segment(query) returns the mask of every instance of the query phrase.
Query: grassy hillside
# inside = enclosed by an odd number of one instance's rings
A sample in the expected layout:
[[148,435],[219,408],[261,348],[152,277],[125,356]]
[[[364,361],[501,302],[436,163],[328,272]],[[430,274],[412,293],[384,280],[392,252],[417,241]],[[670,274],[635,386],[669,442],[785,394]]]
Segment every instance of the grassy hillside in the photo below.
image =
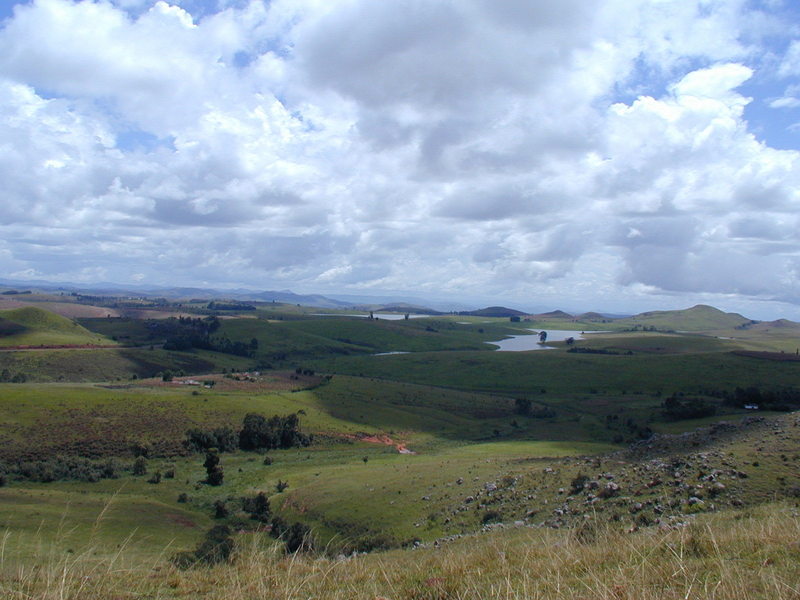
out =
[[[514,401],[507,397],[410,384],[337,376],[322,386],[302,391],[269,391],[270,386],[284,387],[273,373],[228,385],[224,379],[212,390],[191,388],[176,382],[117,386],[9,385],[2,399],[0,437],[5,461],[30,460],[62,455],[116,456],[130,469],[133,447],[150,447],[150,471],[172,469],[177,475],[154,486],[126,471],[120,479],[94,483],[9,481],[9,493],[38,495],[43,503],[56,505],[74,493],[115,494],[133,507],[138,501],[170,506],[182,492],[191,497],[180,509],[206,520],[218,499],[236,508],[239,498],[262,491],[269,496],[274,510],[289,521],[298,520],[314,528],[320,542],[334,549],[361,550],[394,546],[470,532],[491,521],[546,523],[552,518],[551,506],[564,504],[564,492],[581,472],[597,479],[604,472],[613,472],[626,492],[595,506],[582,495],[559,520],[574,524],[589,506],[594,513],[629,515],[633,491],[647,505],[648,523],[656,518],[654,504],[662,496],[677,503],[669,511],[678,513],[688,494],[683,488],[647,487],[649,479],[662,473],[651,466],[635,467],[644,457],[579,458],[621,448],[608,442],[635,418],[642,422],[660,415],[658,400],[647,397],[549,399],[541,405],[556,408],[552,415],[541,418],[516,414]],[[782,489],[774,477],[791,478],[793,465],[780,459],[796,441],[797,431],[783,423],[774,446],[764,443],[763,429],[732,426],[735,437],[697,437],[697,447],[714,457],[683,459],[682,479],[700,481],[696,469],[742,469],[757,459],[767,468],[749,472],[748,489],[740,479],[722,479],[729,490],[713,501],[723,507],[738,499],[764,500]],[[185,456],[181,443],[186,428],[237,427],[246,412],[301,415],[304,431],[316,433],[317,442],[312,447],[269,452],[273,463],[265,466],[260,455],[241,451],[221,456],[226,479],[220,488],[204,485],[203,455]],[[668,455],[686,451],[687,437],[681,446],[664,450]],[[671,424],[677,433],[698,423]],[[288,490],[277,491],[277,481],[288,482]],[[622,419],[608,421],[625,407]],[[130,527],[134,527],[137,512],[132,509]],[[730,415],[733,424],[745,415]],[[297,380],[299,388],[313,382]]]
[[[211,338],[231,340],[227,350],[246,348],[250,357],[202,350],[164,351],[157,343],[184,325],[175,320],[89,319],[85,329],[53,314],[25,308],[0,322],[6,338],[35,332],[112,339],[129,347],[0,351],[0,371],[26,373],[38,383],[0,383],[0,596],[27,598],[392,598],[547,598],[796,597],[797,551],[789,542],[799,533],[796,517],[785,504],[760,505],[797,495],[800,422],[795,414],[772,415],[724,405],[717,392],[752,386],[769,390],[800,386],[800,363],[789,350],[800,330],[789,322],[755,323],[707,307],[641,315],[638,322],[601,323],[597,328],[564,318],[555,329],[615,329],[549,351],[495,352],[485,343],[541,325],[495,318],[454,316],[394,321],[314,316],[308,308],[275,306],[252,311],[257,318],[223,318]],[[264,416],[297,414],[304,432],[315,435],[312,445],[278,450],[221,452],[224,481],[218,486],[207,484],[203,453],[190,453],[182,443],[187,429],[240,428],[244,416],[252,411]],[[283,550],[245,510],[242,500],[263,491],[275,516],[311,528],[317,552],[284,559]],[[230,526],[239,552],[235,564],[177,572],[165,558],[175,551],[191,549],[218,523]],[[690,408],[710,402],[718,414],[682,420],[664,411],[673,392]],[[167,382],[153,376],[167,369],[193,375]],[[146,454],[146,474],[133,475],[134,454]],[[187,379],[215,382],[208,389]],[[374,552],[367,556],[348,556],[353,550]],[[97,467],[113,476],[94,477]]]
[[325,318],[321,319],[298,321],[286,324],[287,328],[364,347],[374,353],[379,352],[404,351],[408,352],[450,350],[487,350],[491,348],[485,342],[500,339],[506,336],[516,334],[518,330],[507,326],[508,320],[497,320],[477,326],[460,324],[452,320],[430,318],[395,321],[383,320]]
[[584,339],[575,343],[574,347],[580,349],[587,348],[619,353],[678,354],[686,354],[716,352],[726,352],[746,348],[738,340],[722,339],[717,337],[697,334],[673,334],[653,332],[619,332],[615,333],[593,334],[586,335]]
[[28,381],[52,382],[81,382],[127,380],[134,378],[153,377],[166,370],[175,372],[182,371],[188,374],[200,374],[227,369],[246,370],[253,365],[253,360],[235,356],[205,351],[179,352],[169,352],[158,349],[150,350],[146,348],[72,348],[12,351],[0,351],[0,371],[7,370],[13,374],[23,374]]
[[497,600],[547,599],[552,600],[675,600],[689,598],[714,598],[718,600],[795,599],[800,563],[796,542],[800,529],[793,507],[775,503],[754,511],[740,511],[700,517],[680,525],[628,533],[621,528],[587,528],[585,533],[547,529],[515,529],[465,537],[435,548],[382,552],[341,559],[283,555],[279,549],[255,536],[241,540],[237,562],[206,569],[180,571],[172,567],[132,564],[125,553],[98,561],[88,548],[77,547],[74,554],[41,554],[34,569],[23,569],[6,578],[3,587],[11,598],[82,600],[191,597],[212,600],[291,600],[305,598],[374,600],[381,598],[396,600],[430,599]]
[[676,391],[697,393],[707,388],[732,389],[737,386],[793,386],[800,382],[800,363],[759,360],[729,353],[604,355],[580,354],[552,351],[503,353],[491,352],[454,352],[422,353],[373,357],[337,357],[313,362],[318,370],[471,390],[502,393],[507,395],[524,394],[539,395],[544,388],[548,397],[560,394],[605,394],[623,397],[632,394],[669,394]]
[[80,345],[114,345],[113,341],[103,336],[95,334],[74,322],[66,318],[49,311],[36,307],[25,307],[8,310],[0,311],[0,347],[25,346],[57,346]]
[[214,335],[249,344],[253,338],[258,341],[256,357],[260,362],[297,364],[305,360],[329,356],[360,354],[369,355],[379,353],[454,350],[492,350],[486,341],[496,340],[518,332],[517,328],[509,327],[508,321],[494,320],[488,323],[461,324],[451,319],[411,319],[407,321],[338,317],[318,317],[275,322],[258,319],[226,319]]
[[645,312],[635,316],[615,321],[615,325],[633,328],[653,328],[661,330],[696,332],[701,331],[730,330],[750,322],[750,320],[736,313],[726,313],[710,306],[698,305],[691,308],[682,310],[658,311]]

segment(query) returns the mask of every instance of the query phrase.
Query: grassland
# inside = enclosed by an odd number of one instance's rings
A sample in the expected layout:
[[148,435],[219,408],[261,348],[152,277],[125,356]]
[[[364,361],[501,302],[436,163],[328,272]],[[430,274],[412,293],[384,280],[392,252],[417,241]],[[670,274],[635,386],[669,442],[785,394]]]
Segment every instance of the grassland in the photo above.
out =
[[698,305],[689,309],[681,310],[647,312],[631,317],[615,321],[616,327],[647,328],[685,332],[711,332],[721,330],[730,330],[752,322],[738,313],[725,313],[713,307],[702,305]]
[[53,346],[116,345],[113,341],[100,335],[94,334],[73,321],[49,311],[34,307],[25,307],[0,311],[0,347]]
[[[800,385],[800,361],[778,360],[796,341],[793,323],[757,324],[706,307],[640,316],[638,322],[595,323],[561,319],[512,323],[506,320],[456,316],[393,321],[310,314],[309,308],[260,307],[246,318],[225,318],[214,335],[250,345],[255,351],[248,358],[204,350],[179,352],[160,349],[147,321],[124,318],[88,319],[81,326],[42,312],[11,322],[39,336],[48,331],[102,338],[128,347],[0,352],[0,369],[31,374],[37,383],[0,384],[0,461],[8,464],[76,455],[120,461],[118,477],[92,483],[74,480],[44,483],[9,474],[0,490],[0,593],[12,598],[305,598],[309,597],[386,598],[798,598],[797,579],[797,515],[788,504],[763,504],[800,495],[800,428],[794,415],[758,413],[723,406],[714,394],[739,387],[782,388]],[[223,485],[207,485],[202,454],[190,454],[181,442],[188,428],[238,427],[246,413],[299,415],[304,432],[315,434],[312,446],[268,452],[230,452],[222,453]],[[240,498],[264,491],[276,515],[310,526],[317,541],[317,554],[285,558],[280,547],[242,511]],[[223,522],[236,528],[237,562],[188,572],[176,571],[165,559],[175,550],[193,548],[210,526]],[[493,352],[487,343],[529,329],[609,330],[548,352]],[[676,391],[716,403],[720,412],[713,417],[676,421],[665,418],[662,401]],[[132,475],[133,451],[148,454],[146,475]],[[194,375],[169,382],[146,378],[168,369]],[[230,508],[229,517],[211,518],[218,502]],[[530,411],[520,411],[519,399],[530,400]],[[211,389],[186,380],[214,381]],[[149,482],[154,472],[175,474]],[[366,556],[349,556],[354,551],[374,551]]]
[[0,351],[0,370],[6,369],[13,373],[23,373],[29,381],[50,382],[71,382],[116,381],[152,377],[164,371],[182,372],[197,374],[218,371],[225,369],[246,370],[252,366],[252,360],[225,354],[198,350],[187,352],[168,352],[160,349],[136,348],[70,348],[66,349],[34,349],[14,351]]
[[782,504],[770,504],[756,510],[699,517],[686,526],[626,533],[619,529],[602,527],[590,534],[542,529],[521,529],[470,536],[436,548],[368,554],[346,559],[284,556],[279,549],[256,538],[242,541],[236,564],[186,572],[147,563],[130,564],[124,554],[99,561],[92,558],[90,550],[70,555],[44,555],[29,568],[9,572],[0,584],[7,598],[82,600],[153,598],[206,598],[210,600],[291,600],[303,598],[417,600],[423,599],[572,600],[591,598],[603,600],[672,600],[691,598],[714,598],[720,600],[797,599],[800,559],[796,542],[800,528],[794,509]]
[[[337,357],[311,362],[320,371],[348,374],[510,395],[525,394],[540,395],[543,388],[548,396],[562,394],[604,394],[624,397],[630,394],[669,394],[679,390],[694,393],[711,388],[731,389],[737,386],[792,386],[800,382],[800,363],[783,363],[740,356],[729,352],[706,353],[699,355],[694,353],[613,355],[574,354],[556,351],[506,352],[445,352],[369,357]],[[659,339],[658,346],[666,343]]]

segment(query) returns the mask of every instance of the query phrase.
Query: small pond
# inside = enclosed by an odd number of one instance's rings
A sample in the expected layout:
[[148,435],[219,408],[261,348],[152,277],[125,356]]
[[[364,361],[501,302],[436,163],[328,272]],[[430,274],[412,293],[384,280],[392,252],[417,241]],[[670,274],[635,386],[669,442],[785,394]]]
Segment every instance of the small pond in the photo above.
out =
[[[539,343],[539,330],[531,329],[532,334],[515,336],[502,340],[487,343],[498,346],[497,351],[524,351],[554,349],[554,347]],[[598,333],[596,332],[582,332],[571,330],[563,330],[547,329],[547,342],[564,341],[570,337],[572,337],[576,340],[584,339],[581,333]]]

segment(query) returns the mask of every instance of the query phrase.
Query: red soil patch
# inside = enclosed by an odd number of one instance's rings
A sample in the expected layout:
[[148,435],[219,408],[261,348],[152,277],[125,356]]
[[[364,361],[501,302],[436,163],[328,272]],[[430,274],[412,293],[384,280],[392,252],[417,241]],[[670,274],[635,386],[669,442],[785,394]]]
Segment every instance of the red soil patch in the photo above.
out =
[[195,528],[196,524],[190,519],[183,515],[175,514],[166,514],[167,518],[168,518],[175,523],[184,527],[191,528]]
[[417,453],[407,448],[404,443],[397,442],[387,435],[385,434],[374,435],[362,434],[357,434],[353,435],[344,435],[348,438],[369,443],[394,446],[400,454],[415,454]]

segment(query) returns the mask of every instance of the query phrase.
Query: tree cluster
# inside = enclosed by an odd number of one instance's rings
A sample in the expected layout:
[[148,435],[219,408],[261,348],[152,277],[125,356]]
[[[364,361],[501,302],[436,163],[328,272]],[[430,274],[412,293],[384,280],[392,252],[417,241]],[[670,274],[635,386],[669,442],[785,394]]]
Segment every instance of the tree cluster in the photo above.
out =
[[754,386],[746,388],[737,387],[733,392],[726,392],[722,393],[726,405],[739,408],[749,405],[757,405],[761,410],[790,411],[800,408],[800,389],[790,387],[779,389],[765,390]]
[[188,450],[194,452],[204,452],[214,448],[218,449],[221,452],[228,452],[235,451],[239,445],[238,435],[230,427],[219,427],[209,431],[206,431],[196,428],[191,429],[186,432],[186,439],[183,443]]
[[195,348],[212,350],[211,335],[219,328],[220,322],[214,315],[203,318],[181,317],[162,320],[147,321],[151,338],[165,337],[164,349],[183,351]]
[[252,311],[256,310],[256,307],[252,305],[234,302],[227,302],[229,303],[212,301],[207,304],[207,309],[218,311]]
[[245,416],[242,429],[239,433],[239,447],[243,450],[275,449],[280,448],[302,447],[310,445],[312,437],[300,431],[300,424],[299,417],[295,414],[283,416],[275,415],[268,419],[255,413],[250,413]]
[[28,378],[26,374],[21,372],[13,373],[7,369],[3,369],[0,373],[0,383],[22,383],[26,382]]
[[312,435],[302,433],[300,429],[300,420],[298,414],[291,414],[284,416],[275,415],[269,418],[255,413],[248,413],[244,418],[242,426],[238,433],[227,427],[221,427],[211,430],[191,429],[186,432],[186,438],[183,443],[188,450],[195,452],[207,452],[213,449],[223,452],[233,451],[237,449],[246,450],[259,450],[282,449],[309,446],[312,440]]
[[116,479],[124,469],[116,459],[111,458],[99,461],[73,456],[56,456],[45,460],[26,460],[8,464],[0,464],[0,474],[4,474],[8,478],[47,483],[55,481],[72,481],[95,482],[105,479]]
[[679,420],[701,418],[711,416],[717,413],[717,406],[713,403],[707,400],[700,398],[680,398],[674,395],[664,400],[662,404],[663,412],[668,419],[675,420]]

